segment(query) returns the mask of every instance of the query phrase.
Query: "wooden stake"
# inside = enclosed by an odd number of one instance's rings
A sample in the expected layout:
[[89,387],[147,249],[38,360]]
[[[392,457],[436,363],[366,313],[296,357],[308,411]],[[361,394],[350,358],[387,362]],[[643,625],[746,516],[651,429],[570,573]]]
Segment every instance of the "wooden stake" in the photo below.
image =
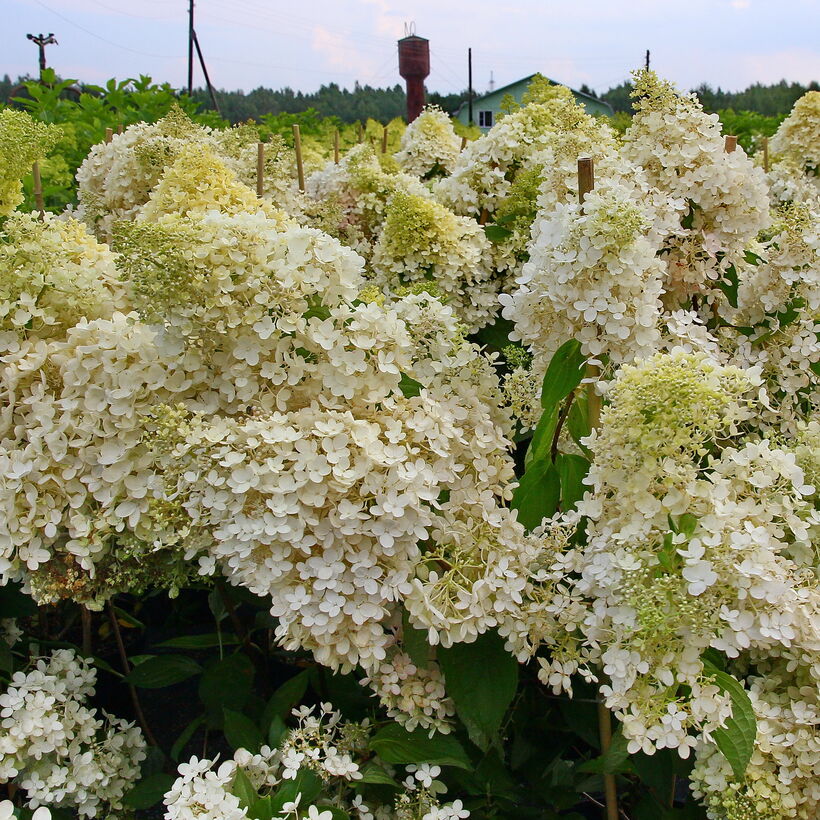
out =
[[387,154],[388,138],[388,127],[384,126],[382,137],[381,154]]
[[464,150],[467,144],[468,140],[466,136],[463,136],[461,140],[461,144],[460,149],[462,151]]
[[294,145],[296,156],[297,171],[299,190],[303,192],[305,191],[305,183],[300,132],[300,128],[298,124],[293,124],[292,129],[293,129]]
[[338,129],[335,129],[334,136],[334,163],[338,165],[340,161],[340,133]]
[[43,222],[45,214],[44,202],[40,169],[39,162],[35,161],[32,168],[33,178],[33,192],[37,208],[39,212],[39,219]]
[[769,141],[768,137],[762,137],[763,161],[764,172],[769,173]]
[[124,130],[124,126],[123,123],[119,123],[117,127],[117,134],[123,134]]
[[357,125],[357,142],[362,144],[364,135],[364,131],[361,121]]
[[113,137],[113,133],[114,133],[112,128],[106,128],[105,131],[105,140],[106,144],[111,142]]
[[264,143],[258,141],[257,148],[256,188],[257,196],[261,198],[263,196],[264,188],[264,163],[265,159],[264,150]]
[[724,147],[726,153],[732,153],[736,150],[737,144],[737,137],[728,135],[725,138],[725,143]]
[[[601,397],[595,388],[600,375],[599,366],[592,364],[586,364],[588,415],[590,429],[596,429],[600,424],[602,401]],[[591,157],[578,158],[578,196],[583,214],[585,197],[594,189],[594,163]],[[597,705],[599,736],[602,754],[607,754],[612,744],[612,730],[611,713],[599,695]],[[618,820],[619,816],[615,775],[604,774],[605,807],[607,820]]]

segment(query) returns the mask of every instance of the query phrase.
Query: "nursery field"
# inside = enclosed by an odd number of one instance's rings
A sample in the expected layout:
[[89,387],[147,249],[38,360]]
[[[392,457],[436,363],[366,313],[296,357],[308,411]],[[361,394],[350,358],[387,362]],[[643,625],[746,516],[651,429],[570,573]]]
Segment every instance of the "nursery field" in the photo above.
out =
[[634,112],[616,122],[589,116],[566,89],[538,78],[488,133],[457,131],[447,113],[430,106],[413,122],[346,124],[308,112],[231,126],[145,78],[68,99],[54,76],[29,85],[21,107],[0,109],[0,819],[165,817],[169,820],[457,820],[491,818],[649,820],[815,820],[820,812],[820,424],[815,417],[820,369],[820,92],[807,92],[784,120],[712,114],[648,70],[634,76]]

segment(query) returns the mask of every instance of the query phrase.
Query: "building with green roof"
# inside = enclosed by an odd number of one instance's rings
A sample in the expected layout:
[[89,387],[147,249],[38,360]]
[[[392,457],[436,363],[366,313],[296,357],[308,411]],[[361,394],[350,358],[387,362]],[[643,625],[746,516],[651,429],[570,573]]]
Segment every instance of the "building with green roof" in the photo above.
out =
[[[501,111],[501,103],[505,96],[509,95],[519,104],[530,83],[537,75],[533,74],[480,96],[473,97],[473,117],[475,123],[484,133],[495,124]],[[589,114],[611,116],[614,112],[613,108],[607,103],[583,92],[570,89],[578,103],[582,104]],[[465,125],[469,125],[469,108],[468,101],[464,100],[455,114],[455,118]]]

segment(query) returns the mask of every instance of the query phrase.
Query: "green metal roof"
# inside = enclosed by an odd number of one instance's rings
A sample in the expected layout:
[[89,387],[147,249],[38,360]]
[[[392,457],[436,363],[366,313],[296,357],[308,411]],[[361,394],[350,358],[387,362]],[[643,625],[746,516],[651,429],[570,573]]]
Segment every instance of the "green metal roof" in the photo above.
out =
[[[528,84],[537,76],[537,72],[481,95],[473,97],[473,105],[491,96],[495,96],[524,83]],[[608,108],[613,115],[614,110],[610,104],[605,101],[586,93],[570,88],[570,91],[577,97],[583,98]],[[470,100],[464,100],[457,109],[453,116],[458,116]],[[549,78],[545,77],[552,85],[564,85]]]

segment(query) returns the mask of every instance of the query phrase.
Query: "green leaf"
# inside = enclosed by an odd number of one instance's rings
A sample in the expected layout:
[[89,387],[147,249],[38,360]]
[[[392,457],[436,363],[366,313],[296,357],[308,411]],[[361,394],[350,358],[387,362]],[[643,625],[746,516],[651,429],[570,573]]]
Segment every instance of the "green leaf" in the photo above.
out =
[[437,659],[444,674],[447,693],[453,699],[458,716],[467,730],[470,738],[478,747],[485,751],[496,741],[503,719],[516,693],[518,681],[518,662],[504,647],[504,640],[492,631],[481,635],[472,643],[457,643],[448,648],[440,647],[437,652]]
[[495,243],[499,243],[504,241],[512,235],[512,231],[500,225],[494,224],[489,224],[484,226],[484,232],[490,242]]
[[159,803],[175,782],[175,777],[164,773],[155,773],[143,779],[123,796],[123,803],[133,809],[140,810],[148,809]]
[[432,654],[432,649],[427,640],[427,634],[425,630],[418,629],[411,624],[409,620],[409,614],[405,609],[403,612],[402,645],[404,649],[410,657],[414,664],[420,667],[427,667],[430,662]]
[[200,715],[192,720],[179,735],[173,745],[170,752],[170,756],[174,761],[178,761],[185,747],[191,739],[195,732],[204,721],[204,717]]
[[267,735],[268,745],[272,748],[277,748],[279,745],[281,740],[288,730],[283,720],[277,715],[269,722]]
[[306,806],[313,802],[321,793],[322,783],[314,773],[306,769],[300,769],[293,780],[287,780],[282,783],[279,788],[272,796],[272,811],[278,815],[285,803],[294,801],[297,795],[301,794],[300,805]]
[[538,526],[544,518],[552,516],[556,512],[560,496],[561,486],[558,469],[549,459],[539,458],[531,463],[522,477],[513,495],[511,508],[518,511],[518,519],[527,530],[531,530]]
[[561,507],[563,511],[573,510],[578,502],[582,499],[587,488],[582,482],[590,467],[590,462],[582,456],[575,454],[562,454],[558,453],[555,463],[560,479]]
[[310,681],[310,672],[306,669],[285,681],[273,694],[268,701],[263,712],[262,721],[263,726],[268,725],[276,717],[284,720],[289,716],[292,710],[301,700],[304,696]]
[[202,668],[197,662],[186,656],[169,654],[149,658],[134,668],[125,680],[135,686],[143,688],[161,688],[181,682],[201,672]]
[[158,647],[195,650],[216,647],[220,645],[234,645],[241,642],[232,634],[228,633],[223,633],[221,637],[221,643],[219,633],[209,633],[197,635],[183,636],[170,639],[155,645]]
[[419,396],[423,386],[421,383],[402,373],[399,387],[406,398],[410,398]]
[[394,764],[427,763],[443,766],[452,766],[469,770],[472,765],[464,749],[458,741],[450,735],[437,735],[431,739],[424,730],[417,728],[412,732],[408,732],[398,724],[392,723],[375,733],[370,742],[370,749],[378,755],[384,763]]
[[360,771],[362,776],[356,783],[364,783],[386,785],[397,788],[399,784],[396,781],[384,768],[373,762],[367,762]]
[[528,470],[533,461],[551,459],[551,446],[558,420],[558,410],[556,409],[551,412],[543,411],[532,437],[525,461],[525,468]]
[[261,747],[263,740],[261,732],[252,719],[241,713],[225,708],[223,712],[224,718],[223,731],[227,740],[234,749],[244,748],[254,753]]
[[581,443],[581,439],[586,438],[591,433],[587,403],[587,397],[584,391],[579,391],[576,395],[567,418],[567,428],[572,438],[583,450],[586,454],[588,452]]
[[204,705],[213,713],[221,715],[223,707],[238,711],[242,709],[250,696],[254,675],[252,663],[244,654],[238,653],[229,656],[207,668],[203,674],[199,686],[199,696]]
[[731,675],[719,669],[706,659],[702,659],[705,672],[712,678],[722,691],[730,695],[732,706],[732,715],[726,722],[725,726],[712,732],[717,746],[730,764],[735,775],[739,779],[743,778],[752,755],[757,732],[756,720],[753,707],[747,692],[739,681]]
[[600,774],[616,774],[630,771],[628,747],[628,742],[619,729],[613,734],[610,747],[607,752],[596,758],[587,761],[578,766],[578,771]]
[[242,768],[237,767],[231,788],[230,793],[237,797],[242,808],[249,809],[255,803],[259,796],[257,791]]
[[571,339],[560,347],[552,357],[544,377],[541,395],[541,406],[548,412],[553,412],[558,406],[580,383],[584,375],[585,358],[581,351],[581,345],[577,340]]

